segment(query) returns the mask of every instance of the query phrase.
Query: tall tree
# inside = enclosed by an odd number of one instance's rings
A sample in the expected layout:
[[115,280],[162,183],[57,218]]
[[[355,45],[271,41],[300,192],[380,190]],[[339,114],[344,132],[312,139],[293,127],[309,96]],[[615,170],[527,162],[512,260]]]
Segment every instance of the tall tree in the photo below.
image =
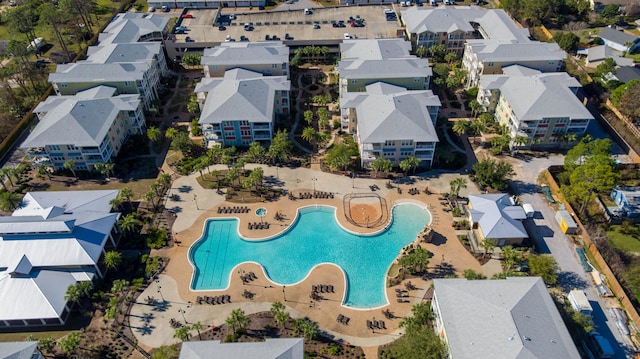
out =
[[21,198],[15,192],[7,191],[2,191],[0,194],[0,210],[7,212],[15,210],[21,202]]
[[378,157],[370,163],[370,167],[374,172],[374,177],[377,177],[378,172],[389,172],[392,170],[393,166],[392,161],[383,157]]
[[465,178],[461,177],[457,177],[450,181],[450,187],[451,191],[450,193],[452,197],[457,198],[459,195],[460,190],[464,188],[467,188],[467,181]]
[[246,316],[244,311],[241,309],[234,309],[226,319],[225,321],[227,325],[231,327],[234,334],[238,330],[244,329],[248,326],[250,322],[250,317]]
[[76,163],[72,160],[67,160],[69,161],[65,161],[63,165],[64,168],[70,170],[75,178],[77,178],[77,176],[75,170]]
[[266,155],[266,149],[258,142],[253,142],[251,143],[247,152],[247,156],[251,162],[256,163],[262,163]]
[[459,120],[455,122],[452,128],[452,129],[456,134],[460,135],[464,135],[467,131],[470,125],[470,122],[465,120]]
[[559,267],[557,263],[553,257],[549,255],[532,255],[528,257],[528,265],[530,274],[534,276],[540,276],[547,285],[555,285],[558,281],[558,277]]
[[292,144],[289,138],[288,132],[284,130],[277,131],[272,140],[267,152],[267,157],[274,163],[280,163],[288,161],[292,154]]
[[305,127],[302,133],[301,138],[306,141],[310,143],[313,147],[313,148],[317,150],[318,143],[319,143],[322,138],[321,134],[314,129],[313,127],[309,126]]
[[420,164],[420,160],[414,156],[413,155],[409,155],[408,157],[401,161],[399,165],[400,169],[404,171],[405,173],[405,177],[411,171],[415,171],[419,165]]
[[508,184],[508,179],[515,174],[512,165],[504,161],[497,161],[491,158],[487,158],[481,161],[480,161],[473,165],[473,168],[475,179],[478,183],[484,186],[489,186],[495,189],[502,190],[506,188]]
[[115,251],[109,251],[105,253],[104,260],[105,267],[108,269],[115,269],[120,265],[122,261],[122,257],[120,252]]
[[202,325],[200,321],[197,321],[191,325],[191,328],[197,331],[198,333],[199,339],[202,340],[201,333]]
[[480,242],[479,245],[482,249],[483,247],[484,253],[485,255],[489,253],[489,252],[493,252],[494,249],[496,245],[494,241],[492,239],[486,238]]
[[50,2],[45,2],[38,7],[38,12],[40,17],[40,21],[50,25],[57,39],[60,46],[67,57],[68,62],[71,62],[73,60],[70,52],[64,39],[62,32],[62,27],[66,20],[66,15],[63,11],[59,10]]

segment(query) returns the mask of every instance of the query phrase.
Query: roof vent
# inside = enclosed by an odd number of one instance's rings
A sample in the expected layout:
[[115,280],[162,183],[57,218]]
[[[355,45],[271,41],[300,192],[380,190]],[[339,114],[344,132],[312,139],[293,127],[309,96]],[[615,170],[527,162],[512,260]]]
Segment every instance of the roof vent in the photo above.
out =
[[523,336],[523,339],[526,341],[531,341],[531,338],[527,337],[528,336]]

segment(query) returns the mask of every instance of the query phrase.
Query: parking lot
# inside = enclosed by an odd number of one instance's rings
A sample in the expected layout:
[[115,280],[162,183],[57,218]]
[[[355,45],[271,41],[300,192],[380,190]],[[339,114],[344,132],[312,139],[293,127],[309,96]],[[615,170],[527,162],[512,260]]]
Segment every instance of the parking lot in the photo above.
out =
[[[186,32],[173,35],[175,39],[168,47],[177,48],[177,53],[215,46],[222,42],[229,36],[230,41],[239,41],[243,35],[248,41],[265,41],[268,35],[270,40],[275,36],[290,46],[323,45],[331,46],[339,44],[345,37],[346,32],[353,38],[390,38],[402,36],[402,29],[398,21],[387,21],[384,10],[391,8],[391,5],[383,6],[368,6],[338,7],[311,9],[310,14],[305,14],[305,10],[272,11],[268,12],[235,12],[231,9],[223,9],[221,16],[223,20],[230,19],[222,24],[216,21],[218,10],[214,9],[189,11],[191,18],[183,18],[180,25],[186,27]],[[349,18],[362,18],[363,27],[352,27]],[[345,27],[333,27],[332,22],[344,21]],[[245,30],[245,24],[251,24],[250,31]],[[169,56],[172,56],[172,51],[168,49]],[[284,39],[288,33],[289,37]]]

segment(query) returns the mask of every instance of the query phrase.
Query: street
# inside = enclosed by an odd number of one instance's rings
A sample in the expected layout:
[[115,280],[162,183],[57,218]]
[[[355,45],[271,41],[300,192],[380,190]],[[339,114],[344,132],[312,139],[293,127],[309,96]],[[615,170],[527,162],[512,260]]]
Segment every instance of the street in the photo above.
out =
[[623,338],[615,325],[615,321],[606,314],[607,307],[617,306],[616,298],[605,298],[598,296],[593,282],[589,274],[585,272],[575,251],[576,247],[561,230],[559,225],[555,219],[555,212],[543,195],[537,192],[537,178],[545,169],[552,165],[561,165],[564,159],[563,155],[549,155],[549,158],[532,158],[525,160],[509,158],[508,162],[512,163],[516,175],[512,185],[521,202],[531,204],[536,212],[534,219],[525,220],[525,226],[534,239],[539,251],[543,253],[549,253],[554,256],[560,268],[559,279],[562,290],[565,294],[575,288],[582,289],[587,295],[593,310],[593,320],[597,331],[610,341],[616,352],[615,358],[632,358],[633,354],[629,349],[627,339]]

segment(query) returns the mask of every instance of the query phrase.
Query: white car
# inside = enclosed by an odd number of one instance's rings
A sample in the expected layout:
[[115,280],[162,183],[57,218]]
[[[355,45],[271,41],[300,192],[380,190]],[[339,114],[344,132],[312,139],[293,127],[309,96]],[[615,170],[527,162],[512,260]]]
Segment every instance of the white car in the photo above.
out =
[[395,12],[391,9],[387,8],[383,10],[384,12],[384,14],[391,14]]
[[354,38],[348,33],[344,33],[344,38],[345,40],[352,39]]
[[230,35],[226,35],[225,42],[231,42],[232,40],[231,36]]

